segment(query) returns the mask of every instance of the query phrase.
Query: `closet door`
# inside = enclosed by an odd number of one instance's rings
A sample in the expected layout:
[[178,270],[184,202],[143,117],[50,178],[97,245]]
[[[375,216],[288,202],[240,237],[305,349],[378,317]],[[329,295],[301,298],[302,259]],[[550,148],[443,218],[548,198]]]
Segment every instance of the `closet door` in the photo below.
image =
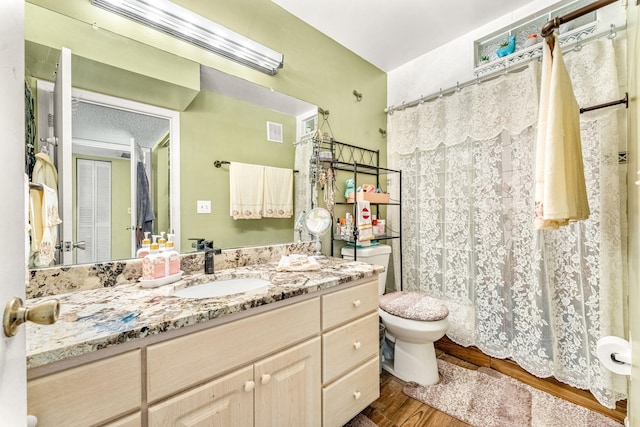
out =
[[85,241],[85,251],[77,251],[77,263],[90,263],[111,260],[111,162],[82,159],[77,159],[77,175],[76,179],[77,187],[77,230],[76,241]]

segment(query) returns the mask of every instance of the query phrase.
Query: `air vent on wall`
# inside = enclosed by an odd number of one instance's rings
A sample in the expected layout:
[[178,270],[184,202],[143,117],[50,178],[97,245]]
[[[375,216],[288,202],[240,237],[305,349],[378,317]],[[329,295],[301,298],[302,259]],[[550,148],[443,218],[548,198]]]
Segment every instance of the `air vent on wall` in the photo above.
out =
[[282,143],[283,141],[283,128],[282,124],[267,121],[267,141]]

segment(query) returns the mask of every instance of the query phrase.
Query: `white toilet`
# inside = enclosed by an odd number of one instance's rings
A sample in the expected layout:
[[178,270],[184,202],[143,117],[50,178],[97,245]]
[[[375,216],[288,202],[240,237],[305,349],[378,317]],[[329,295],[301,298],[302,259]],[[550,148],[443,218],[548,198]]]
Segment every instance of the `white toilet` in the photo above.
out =
[[[382,368],[404,381],[411,381],[425,385],[430,385],[438,382],[439,378],[434,346],[434,342],[443,337],[450,325],[447,318],[448,310],[445,305],[438,300],[416,292],[395,292],[384,295],[388,264],[391,251],[391,247],[386,244],[357,249],[357,260],[385,267],[385,272],[379,275],[379,314],[386,329],[387,338],[395,343],[393,360],[384,362]],[[344,247],[342,251],[343,258],[352,259],[354,255],[352,247]]]

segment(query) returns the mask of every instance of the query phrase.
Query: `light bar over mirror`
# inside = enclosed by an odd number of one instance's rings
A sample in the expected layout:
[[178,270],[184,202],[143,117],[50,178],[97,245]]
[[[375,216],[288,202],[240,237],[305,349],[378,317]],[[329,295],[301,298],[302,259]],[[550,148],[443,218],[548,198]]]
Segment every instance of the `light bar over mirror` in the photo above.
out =
[[92,4],[202,48],[252,68],[270,75],[275,75],[284,63],[284,55],[258,43],[167,0],[90,0]]

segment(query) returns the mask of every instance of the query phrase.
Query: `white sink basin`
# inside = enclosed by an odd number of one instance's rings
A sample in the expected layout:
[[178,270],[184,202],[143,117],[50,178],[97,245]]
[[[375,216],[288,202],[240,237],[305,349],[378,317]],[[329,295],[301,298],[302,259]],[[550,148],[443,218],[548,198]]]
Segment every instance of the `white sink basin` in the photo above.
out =
[[218,280],[212,282],[196,285],[179,290],[174,293],[174,296],[185,298],[204,298],[217,297],[246,292],[269,286],[269,281],[257,278],[240,278],[236,279]]

